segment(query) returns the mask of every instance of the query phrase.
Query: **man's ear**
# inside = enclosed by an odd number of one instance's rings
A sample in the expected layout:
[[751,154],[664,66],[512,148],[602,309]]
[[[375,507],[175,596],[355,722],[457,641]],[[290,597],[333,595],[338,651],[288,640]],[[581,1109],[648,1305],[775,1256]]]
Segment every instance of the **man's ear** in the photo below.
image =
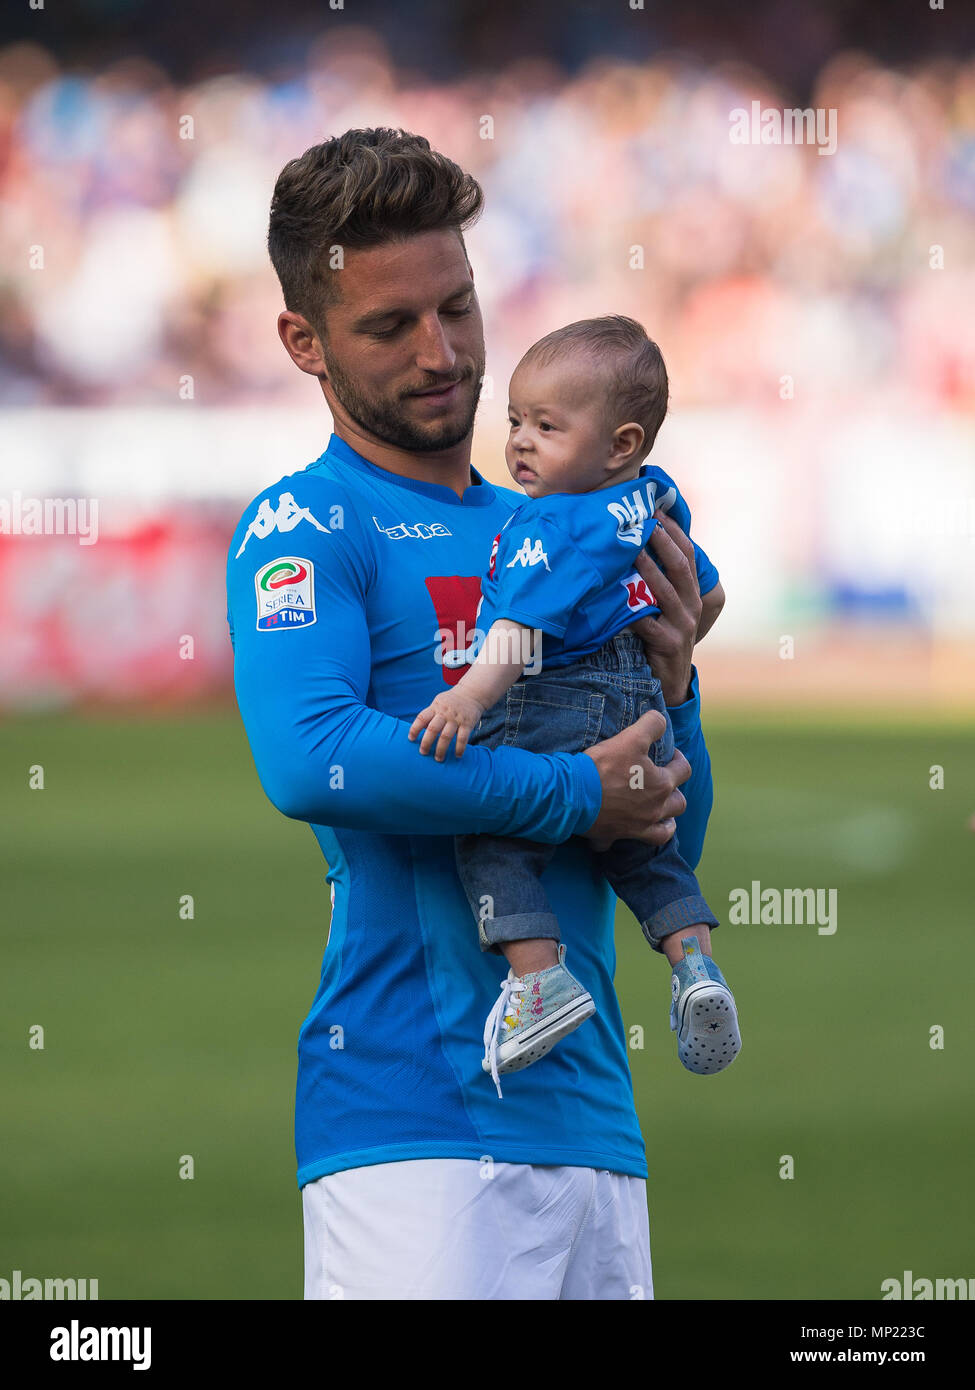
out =
[[297,313],[285,310],[279,315],[277,323],[278,332],[287,352],[297,367],[302,371],[319,378],[327,376],[327,371],[318,335],[307,319]]
[[643,428],[637,422],[628,422],[614,430],[610,450],[610,462],[615,469],[631,463],[634,457],[638,454],[644,443],[645,435]]

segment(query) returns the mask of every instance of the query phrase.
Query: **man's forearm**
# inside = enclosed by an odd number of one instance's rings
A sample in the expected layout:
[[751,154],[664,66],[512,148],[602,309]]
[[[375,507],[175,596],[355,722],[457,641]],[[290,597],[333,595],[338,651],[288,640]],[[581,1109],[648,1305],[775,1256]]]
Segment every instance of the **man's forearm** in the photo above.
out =
[[692,775],[681,787],[687,803],[686,809],[677,821],[677,833],[681,855],[693,869],[700,859],[713,802],[713,785],[710,758],[704,738],[700,720],[700,703],[697,672],[692,666],[687,699],[668,709],[674,731],[675,743],[691,765]]
[[440,763],[421,757],[407,737],[408,723],[350,700],[331,705],[326,714],[303,720],[293,709],[276,713],[265,697],[259,708],[248,703],[247,692],[237,691],[261,784],[272,803],[287,816],[312,823],[390,833],[444,835],[483,833],[520,836],[554,844],[585,831],[596,818],[601,802],[601,784],[595,765],[583,754],[536,755],[519,749],[469,747],[464,757]]

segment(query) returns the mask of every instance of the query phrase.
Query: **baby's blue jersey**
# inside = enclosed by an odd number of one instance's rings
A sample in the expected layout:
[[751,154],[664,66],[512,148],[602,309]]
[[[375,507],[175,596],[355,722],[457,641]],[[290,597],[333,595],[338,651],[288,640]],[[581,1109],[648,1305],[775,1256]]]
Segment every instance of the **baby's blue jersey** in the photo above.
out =
[[[396,1160],[442,1157],[583,1166],[645,1176],[645,1154],[634,1105],[625,1034],[613,985],[615,898],[579,837],[596,819],[602,794],[595,763],[585,754],[535,755],[517,748],[469,748],[439,764],[406,737],[416,713],[467,670],[480,586],[491,544],[522,496],[491,485],[474,471],[462,498],[446,486],[398,476],[365,460],[334,435],[321,459],[269,488],[246,509],[229,549],[227,580],[237,697],[261,783],[278,810],[311,824],[327,862],[334,907],[318,990],[299,1034],[296,1121],[299,1186],[334,1171]],[[483,1022],[497,998],[505,962],[479,948],[477,929],[455,870],[453,835],[482,832],[526,837],[559,845],[545,880],[574,972],[594,996],[598,1013],[537,1065],[507,1077],[503,1101],[481,1067]],[[711,805],[711,770],[701,732],[695,679],[690,700],[672,712],[677,743],[693,767],[680,828],[682,853],[696,863]],[[646,969],[666,995],[658,963],[647,953]]]
[[[610,488],[579,494],[556,494],[522,501],[497,538],[482,587],[483,597],[476,624],[483,639],[494,622],[505,617],[543,633],[542,667],[565,666],[598,649],[617,633],[641,617],[660,614],[652,593],[634,563],[658,524],[653,515],[658,509],[668,513],[689,536],[691,513],[672,479],[658,467],[643,463],[638,477]],[[701,548],[693,541],[700,592],[706,595],[718,582],[718,572]]]

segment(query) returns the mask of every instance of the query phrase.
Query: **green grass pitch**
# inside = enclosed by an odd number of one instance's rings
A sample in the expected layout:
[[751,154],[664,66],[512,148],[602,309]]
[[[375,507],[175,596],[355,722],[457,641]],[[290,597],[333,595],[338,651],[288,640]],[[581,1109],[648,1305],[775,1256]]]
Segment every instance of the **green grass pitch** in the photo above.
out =
[[[0,725],[2,865],[0,1277],[98,1277],[101,1298],[300,1298],[301,1225],[292,1140],[296,1032],[316,990],[329,906],[324,864],[309,829],[283,819],[263,799],[235,711],[152,719],[126,716],[13,718]],[[629,1053],[651,1171],[649,1192],[656,1295],[661,1298],[880,1298],[882,1280],[912,1269],[917,1277],[972,1277],[972,1247],[973,883],[975,742],[966,727],[857,721],[805,723],[722,714],[708,723],[717,799],[699,878],[725,920],[731,890],[751,885],[837,889],[837,931],[829,937],[810,926],[722,925],[713,950],[739,1001],[744,1049],[729,1072],[710,1078],[684,1072],[668,1027],[669,973],[622,908],[617,923],[619,993],[636,1046]],[[178,1179],[180,1155],[194,1156],[195,1180]],[[29,790],[28,768],[43,765],[45,789]],[[44,1050],[28,1048],[30,1027],[44,1026]],[[944,790],[929,788],[929,767],[944,766]],[[182,894],[193,894],[194,919],[179,918]],[[928,1045],[932,1026],[944,1027],[943,1050]],[[779,1176],[783,1155],[793,1159],[794,1178]]]

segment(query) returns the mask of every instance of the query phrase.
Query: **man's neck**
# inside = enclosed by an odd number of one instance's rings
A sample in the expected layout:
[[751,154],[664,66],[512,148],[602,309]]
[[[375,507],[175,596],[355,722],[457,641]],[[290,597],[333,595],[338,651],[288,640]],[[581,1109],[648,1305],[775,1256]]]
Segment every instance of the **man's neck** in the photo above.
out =
[[344,422],[334,421],[334,429],[337,436],[358,454],[369,462],[392,473],[414,480],[449,487],[460,499],[468,487],[475,483],[470,464],[472,440],[470,435],[456,446],[442,451],[427,453],[411,452],[386,443]]

